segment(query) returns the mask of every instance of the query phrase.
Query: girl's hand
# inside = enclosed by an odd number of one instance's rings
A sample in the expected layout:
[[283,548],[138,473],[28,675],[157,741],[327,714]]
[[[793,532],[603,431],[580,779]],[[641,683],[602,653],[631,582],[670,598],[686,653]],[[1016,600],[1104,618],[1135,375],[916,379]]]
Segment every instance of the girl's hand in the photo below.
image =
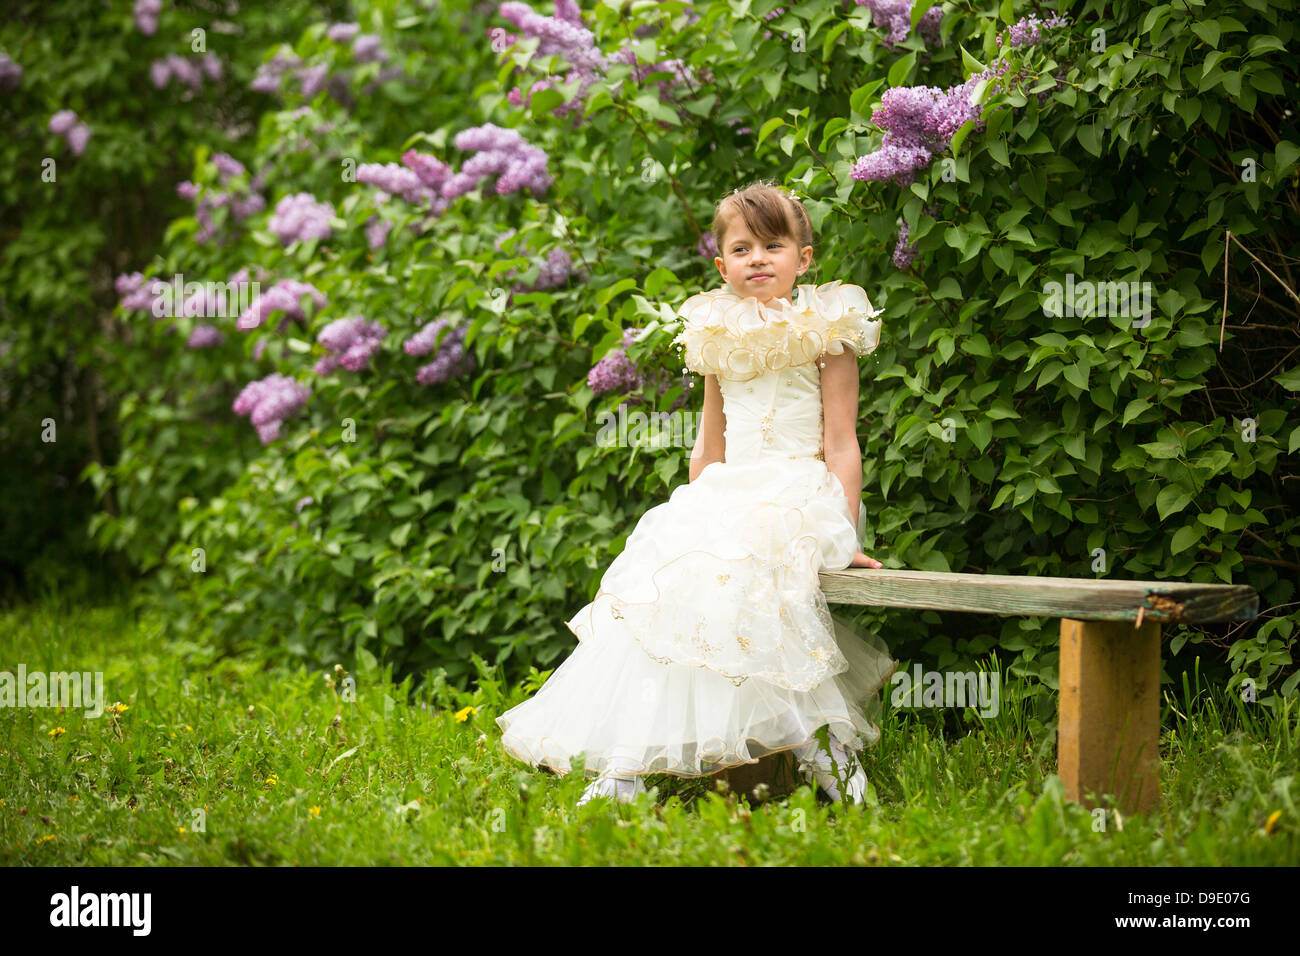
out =
[[869,568],[878,569],[883,567],[882,563],[867,556],[862,551],[857,551],[849,566],[854,567]]

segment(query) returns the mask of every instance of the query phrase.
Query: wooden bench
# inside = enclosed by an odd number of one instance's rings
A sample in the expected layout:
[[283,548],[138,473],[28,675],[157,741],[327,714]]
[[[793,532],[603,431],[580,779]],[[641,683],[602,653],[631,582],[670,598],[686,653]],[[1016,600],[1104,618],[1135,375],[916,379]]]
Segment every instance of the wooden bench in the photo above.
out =
[[[991,575],[882,569],[848,569],[821,573],[822,588],[828,603],[969,612],[1005,616],[1046,616],[1060,619],[1058,768],[1068,798],[1089,807],[1097,806],[1103,794],[1112,794],[1123,813],[1150,812],[1159,804],[1161,624],[1250,620],[1258,614],[1258,595],[1249,586],[1148,581],[1098,580],[1024,575]],[[781,753],[721,773],[733,789],[748,792],[759,782],[767,783],[775,796],[796,787],[790,755]]]

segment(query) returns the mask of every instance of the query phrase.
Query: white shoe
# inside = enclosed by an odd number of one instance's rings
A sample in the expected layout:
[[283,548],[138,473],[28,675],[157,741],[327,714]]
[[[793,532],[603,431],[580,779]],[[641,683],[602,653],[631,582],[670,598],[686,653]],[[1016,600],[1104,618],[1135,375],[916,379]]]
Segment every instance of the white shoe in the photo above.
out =
[[595,779],[584,791],[577,804],[580,808],[595,797],[614,797],[620,802],[625,803],[633,801],[637,795],[648,792],[640,776],[623,776],[604,774]]
[[830,754],[815,740],[795,750],[800,772],[807,781],[821,787],[833,801],[845,802],[839,788],[840,778],[847,775],[846,787],[851,803],[860,804],[864,801],[867,788],[867,780],[864,772],[855,759],[843,750],[836,741],[832,740]]

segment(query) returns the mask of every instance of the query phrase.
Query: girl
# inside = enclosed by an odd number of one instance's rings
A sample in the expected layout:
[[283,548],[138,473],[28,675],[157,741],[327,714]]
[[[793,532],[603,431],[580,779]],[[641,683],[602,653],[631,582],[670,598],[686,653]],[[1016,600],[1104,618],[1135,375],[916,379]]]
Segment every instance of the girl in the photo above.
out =
[[[858,357],[877,348],[881,324],[862,287],[835,282],[800,285],[797,302],[790,299],[795,280],[809,269],[813,252],[811,224],[802,204],[776,185],[759,181],[720,201],[712,225],[723,288],[691,296],[678,311],[685,324],[676,340],[688,368],[706,377],[701,429],[690,458],[690,481],[645,513],[608,569],[593,600],[566,623],[580,644],[533,697],[497,718],[506,752],[525,762],[569,773],[571,756],[585,752],[585,769],[598,774],[578,802],[609,795],[624,801],[645,790],[642,777],[653,772],[698,777],[784,750],[794,750],[801,773],[836,799],[854,753],[880,736],[863,711],[896,666],[883,642],[829,612],[818,578],[819,570],[882,566],[857,548],[865,518],[857,428]],[[867,781],[859,767],[847,781],[850,800],[861,802]],[[830,729],[830,755],[814,736],[824,724]]]

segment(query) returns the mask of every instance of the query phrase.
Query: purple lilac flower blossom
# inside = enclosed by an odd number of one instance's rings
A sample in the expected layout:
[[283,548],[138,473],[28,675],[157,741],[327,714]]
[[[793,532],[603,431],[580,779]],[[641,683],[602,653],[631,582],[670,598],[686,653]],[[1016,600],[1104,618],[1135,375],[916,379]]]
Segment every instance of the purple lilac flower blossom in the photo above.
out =
[[330,220],[334,215],[334,209],[329,202],[317,202],[310,193],[301,192],[282,197],[277,204],[273,215],[268,224],[271,231],[275,232],[285,247],[298,240],[327,239],[331,234]]
[[236,325],[239,330],[248,331],[260,327],[270,316],[272,312],[281,311],[285,312],[285,321],[305,319],[301,304],[301,298],[309,294],[318,309],[327,304],[326,296],[309,283],[290,279],[282,279],[269,289],[259,294],[238,318]]
[[330,25],[327,30],[327,37],[334,42],[345,43],[349,43],[357,34],[360,28],[358,23],[337,22]]
[[319,332],[317,340],[330,354],[320,359],[315,368],[316,375],[329,374],[340,366],[350,371],[360,371],[368,367],[371,359],[379,350],[381,343],[388,330],[380,323],[367,321],[360,317],[348,317],[333,321]]
[[[1036,15],[1028,15],[1009,27],[1008,33],[1010,46],[1014,48],[1037,45],[1042,39],[1042,30],[1059,28],[1068,24],[1068,18],[1060,16],[1053,16],[1044,21],[1039,19]],[[1003,46],[1003,36],[999,33],[996,39],[998,45]]]
[[632,360],[628,358],[625,349],[636,340],[636,336],[642,330],[636,329],[629,329],[624,332],[621,347],[615,346],[591,369],[587,377],[587,385],[598,395],[612,392],[622,394],[638,389],[645,384],[645,378]]
[[161,0],[135,0],[133,8],[133,15],[138,31],[147,36],[153,36],[156,32],[158,19],[161,9]]
[[393,223],[377,215],[372,215],[367,221],[364,228],[368,246],[371,250],[375,250],[386,245],[387,236],[392,228]]
[[0,89],[11,91],[18,87],[24,69],[6,53],[0,52]]
[[706,230],[697,243],[696,250],[701,256],[711,259],[718,257],[718,251],[715,238],[711,230]]
[[[472,355],[465,350],[464,343],[466,326],[451,326],[449,319],[441,318],[427,323],[414,335],[403,344],[404,351],[413,356],[425,355],[437,348],[434,360],[417,371],[416,380],[421,385],[440,384],[450,379],[472,371],[475,363]],[[444,329],[448,329],[438,344],[438,336]]]
[[300,58],[286,47],[281,47],[275,54],[272,59],[259,65],[256,75],[250,84],[250,88],[257,92],[270,93],[278,93],[283,75],[292,67],[299,66]]
[[880,107],[873,111],[872,122],[886,131],[879,149],[856,160],[850,171],[851,177],[860,181],[879,182],[889,180],[906,187],[915,180],[916,171],[929,165],[934,155],[946,149],[957,130],[967,121],[973,121],[981,129],[980,106],[971,102],[971,96],[980,80],[1001,77],[1009,67],[1006,61],[1000,62],[945,91],[927,86],[891,88],[883,94]]
[[200,349],[214,347],[224,342],[224,333],[211,324],[199,324],[192,331],[187,341],[187,347],[193,349]]
[[310,397],[311,391],[290,377],[274,372],[266,378],[248,383],[233,403],[232,409],[236,415],[248,415],[264,446],[279,437],[281,423],[302,408]]
[[547,157],[543,151],[526,143],[518,131],[489,124],[460,131],[454,139],[455,146],[462,150],[475,150],[476,154],[465,162],[460,170],[442,185],[442,195],[449,199],[463,195],[475,188],[483,177],[496,176],[495,192],[503,195],[524,188],[536,195],[545,192],[554,181],[547,169]]
[[906,243],[910,233],[910,228],[906,221],[901,224],[893,256],[893,262],[896,268],[904,270],[910,266],[915,258],[917,251],[917,245]]
[[[854,0],[857,5],[867,7],[871,13],[873,22],[877,28],[889,30],[889,34],[882,41],[886,47],[892,47],[906,39],[911,29],[912,0]],[[937,41],[939,24],[943,15],[941,6],[931,6],[918,24],[918,31],[932,42]]]
[[382,47],[382,42],[380,36],[373,34],[360,34],[355,37],[351,47],[354,59],[359,63],[378,62],[386,62],[390,55]]
[[136,310],[152,312],[154,297],[149,289],[153,282],[147,282],[141,272],[118,275],[115,281],[116,292],[122,296],[121,305],[124,310],[132,311]]

